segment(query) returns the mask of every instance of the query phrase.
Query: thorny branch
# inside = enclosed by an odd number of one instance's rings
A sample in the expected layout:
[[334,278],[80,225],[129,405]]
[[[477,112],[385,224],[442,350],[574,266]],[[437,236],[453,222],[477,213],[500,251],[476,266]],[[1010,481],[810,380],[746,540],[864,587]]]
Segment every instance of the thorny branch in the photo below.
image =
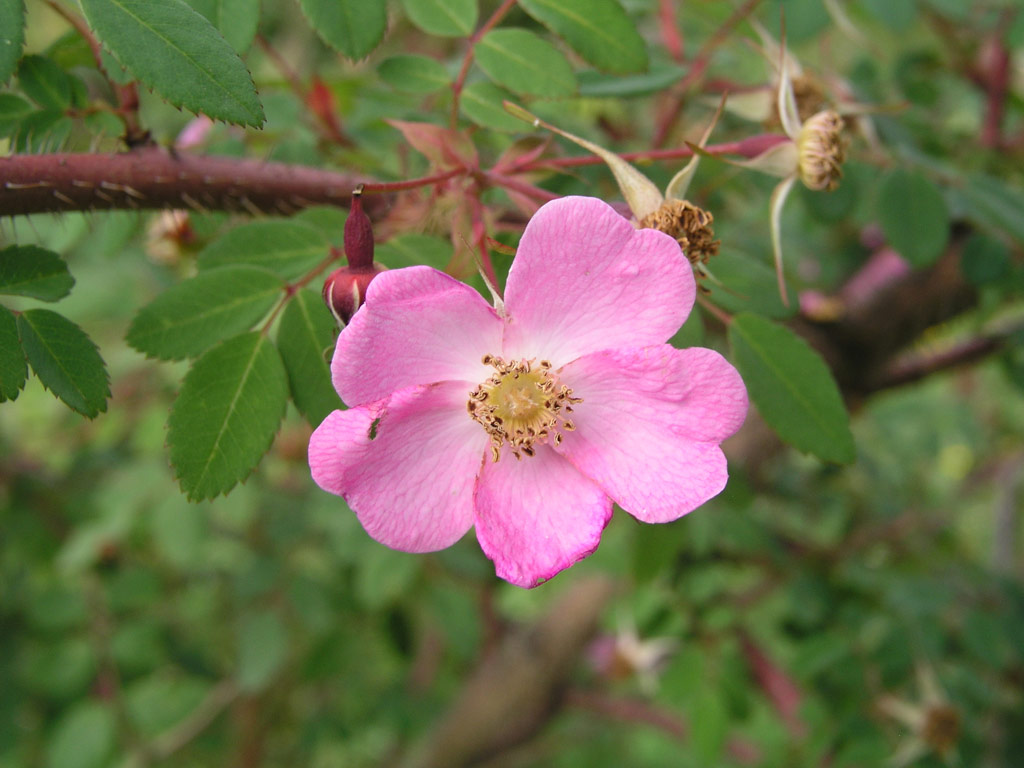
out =
[[[22,155],[0,158],[0,216],[90,210],[184,208],[200,211],[215,210],[243,211],[253,214],[289,214],[313,205],[347,206],[353,187],[369,179],[352,174],[281,163],[223,157],[196,156],[155,148],[140,148],[127,153]],[[369,196],[365,203],[371,216],[381,211],[388,203],[386,195]]]

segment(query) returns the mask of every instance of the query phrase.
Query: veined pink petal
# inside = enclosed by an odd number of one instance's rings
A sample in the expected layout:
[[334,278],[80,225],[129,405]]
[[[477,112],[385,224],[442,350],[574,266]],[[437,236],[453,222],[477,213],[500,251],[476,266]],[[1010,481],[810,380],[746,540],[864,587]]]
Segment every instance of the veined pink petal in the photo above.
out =
[[332,364],[333,382],[344,402],[351,406],[375,401],[405,387],[451,380],[460,380],[478,383],[494,372],[480,362],[485,354],[498,354],[501,347],[502,322],[494,311],[474,289],[432,268],[417,266],[380,273],[368,287],[366,301],[339,336]]
[[727,465],[718,443],[738,430],[744,420],[748,406],[746,390],[736,370],[715,351],[698,348],[677,350],[665,344],[647,348],[616,350],[589,355],[568,365],[559,374],[559,380],[584,401],[572,407],[576,431],[564,433],[560,451],[582,472],[599,484],[622,508],[644,522],[666,522],[682,516],[719,493],[727,482]]
[[477,508],[476,533],[483,552],[495,563],[497,575],[518,586],[532,587],[589,555],[598,547],[601,533],[612,516],[612,502],[601,489],[548,447],[539,446],[535,456],[516,460],[509,451],[504,451],[499,462],[485,461],[474,496]]
[[638,230],[601,200],[584,197],[568,197],[546,203],[528,223],[509,274],[505,294],[507,321],[504,351],[506,357],[547,359],[557,367],[586,354],[612,348],[646,346],[666,342],[687,318],[695,299],[695,282],[690,266],[675,240],[663,233],[648,229]]
[[308,450],[313,479],[325,490],[344,497],[371,537],[394,549],[415,552],[435,551],[452,545],[474,524],[473,491],[488,442],[486,432],[466,414],[468,387],[459,381],[408,388],[370,405],[330,414],[313,433]]

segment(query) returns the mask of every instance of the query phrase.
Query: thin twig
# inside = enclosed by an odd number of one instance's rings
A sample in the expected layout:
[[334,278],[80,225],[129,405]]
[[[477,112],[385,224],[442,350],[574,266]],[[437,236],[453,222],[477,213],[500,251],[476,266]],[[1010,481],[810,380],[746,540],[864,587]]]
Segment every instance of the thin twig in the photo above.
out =
[[711,36],[700,48],[694,58],[687,73],[677,85],[673,87],[671,95],[672,103],[665,115],[660,119],[651,144],[656,148],[664,145],[683,108],[684,98],[689,89],[703,76],[715,51],[729,36],[738,25],[753,12],[761,0],[748,0],[733,13]]
[[458,115],[461,93],[473,59],[476,45],[516,4],[516,0],[506,0],[496,9],[492,15],[469,39],[467,49],[457,76],[452,85],[452,102],[450,123],[453,130],[458,125]]

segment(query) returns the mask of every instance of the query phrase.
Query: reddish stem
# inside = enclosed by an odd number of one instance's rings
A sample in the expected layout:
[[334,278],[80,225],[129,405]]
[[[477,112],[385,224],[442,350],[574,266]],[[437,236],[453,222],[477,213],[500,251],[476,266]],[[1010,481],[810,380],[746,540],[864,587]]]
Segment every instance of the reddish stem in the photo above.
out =
[[468,174],[466,168],[456,168],[445,172],[398,182],[389,182],[367,183],[363,185],[363,194],[376,194],[401,191],[426,186],[439,184],[450,179]]
[[663,146],[672,130],[681,113],[686,93],[704,74],[716,49],[722,44],[742,21],[753,12],[761,0],[748,0],[732,14],[712,35],[701,47],[691,63],[690,68],[686,75],[671,91],[672,104],[659,121],[652,143],[655,148]]
[[257,35],[255,41],[290,85],[291,89],[303,104],[309,107],[315,119],[314,123],[323,138],[332,143],[342,146],[351,147],[355,144],[342,128],[334,109],[333,98],[326,86],[318,78],[310,89],[306,87],[299,76],[286,60],[276,50],[263,35]]
[[111,79],[104,66],[100,45],[83,19],[72,13],[54,0],[46,0],[48,6],[68,22],[88,44],[97,68],[109,84],[117,102],[116,113],[125,125],[124,142],[129,147],[141,146],[152,143],[149,132],[141,126],[138,115],[139,101],[136,83],[120,84]]
[[468,72],[473,60],[475,46],[512,8],[517,0],[505,0],[492,15],[471,37],[458,74],[452,86],[452,104],[450,124],[453,129],[457,128],[460,97]]
[[674,0],[659,0],[659,6],[658,10],[662,41],[671,58],[675,61],[681,63],[684,59],[684,50],[683,39],[678,27],[675,8],[676,4]]
[[980,137],[981,145],[990,148],[998,148],[1002,143],[1002,126],[1008,92],[1010,85],[1010,54],[1000,37],[1001,31],[997,31],[990,42],[988,74],[985,82],[987,92],[986,111]]

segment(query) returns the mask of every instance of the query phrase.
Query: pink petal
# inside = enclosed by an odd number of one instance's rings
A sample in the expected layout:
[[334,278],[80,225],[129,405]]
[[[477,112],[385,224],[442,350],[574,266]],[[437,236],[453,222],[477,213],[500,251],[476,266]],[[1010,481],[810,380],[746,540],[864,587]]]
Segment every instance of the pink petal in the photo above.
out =
[[582,472],[599,484],[622,508],[644,522],[666,522],[682,516],[719,493],[727,482],[727,465],[718,443],[740,428],[747,412],[747,396],[743,382],[733,367],[715,351],[699,348],[677,350],[665,344],[641,349],[615,350],[586,356],[563,368],[558,378],[584,401],[572,407],[576,431],[564,433],[560,451]]
[[432,268],[419,266],[380,273],[368,287],[366,301],[339,336],[332,364],[333,384],[348,405],[360,405],[378,400],[401,388],[457,379],[478,384],[494,372],[480,361],[485,354],[498,354],[501,347],[502,323],[495,312],[474,289]]
[[508,316],[505,357],[534,357],[551,361],[556,367],[589,353],[612,348],[645,346],[667,342],[688,316],[695,298],[695,282],[689,265],[674,238],[651,229],[637,230],[605,202],[588,197],[568,197],[546,203],[528,223],[506,282],[505,303]]
[[456,542],[473,524],[473,491],[488,442],[486,432],[466,414],[468,390],[463,383],[449,383],[405,389],[372,405],[331,413],[313,433],[308,452],[313,479],[325,490],[344,497],[372,538],[394,549],[415,552],[440,550]]
[[547,447],[537,448],[535,456],[517,460],[506,450],[498,463],[486,460],[475,493],[477,509],[476,534],[484,553],[495,562],[497,575],[518,586],[532,587],[591,554],[598,546],[601,533],[613,514],[611,500],[593,482],[582,475],[567,461]]

